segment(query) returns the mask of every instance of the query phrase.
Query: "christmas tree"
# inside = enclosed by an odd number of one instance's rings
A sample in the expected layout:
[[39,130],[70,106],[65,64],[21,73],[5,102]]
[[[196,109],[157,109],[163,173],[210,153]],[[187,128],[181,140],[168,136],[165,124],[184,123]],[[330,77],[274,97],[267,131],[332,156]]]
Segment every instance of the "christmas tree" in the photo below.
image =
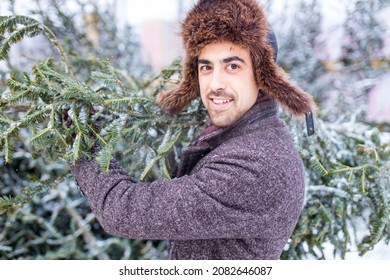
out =
[[[111,44],[120,37],[115,25],[108,26],[109,30],[99,29],[99,21],[106,18],[96,7],[94,26],[99,30],[97,38],[79,31],[72,16],[64,15],[58,7],[52,6],[67,28],[61,29],[44,11],[34,11],[43,21],[27,16],[0,16],[0,59],[7,62],[8,69],[3,70],[0,103],[0,167],[2,172],[0,210],[9,214],[2,214],[0,222],[4,225],[0,237],[0,258],[107,259],[150,258],[165,258],[165,242],[128,240],[110,237],[104,233],[75,189],[66,162],[75,163],[82,157],[94,157],[103,169],[108,171],[111,157],[117,158],[131,176],[141,181],[150,181],[160,178],[171,178],[172,172],[179,160],[182,148],[188,146],[206,123],[206,111],[197,99],[179,115],[171,115],[163,112],[154,103],[155,94],[177,83],[180,78],[180,65],[177,61],[159,75],[125,68],[135,60],[136,44],[131,49],[110,55],[118,49],[101,45],[108,40]],[[390,149],[386,135],[374,126],[364,122],[364,110],[351,110],[351,104],[341,85],[348,83],[354,90],[350,92],[357,98],[366,98],[368,87],[358,87],[361,76],[375,79],[388,69],[388,64],[372,69],[372,59],[368,57],[357,72],[353,66],[358,55],[367,49],[367,45],[352,45],[346,42],[344,48],[355,47],[343,53],[339,63],[341,70],[337,72],[328,70],[320,53],[324,47],[318,22],[321,17],[319,1],[302,1],[298,10],[311,13],[296,13],[295,24],[288,29],[286,35],[279,33],[278,22],[272,23],[278,34],[281,52],[279,64],[316,97],[320,110],[316,119],[316,136],[309,138],[304,134],[304,124],[280,112],[290,127],[306,168],[307,186],[306,202],[299,221],[283,255],[284,259],[326,258],[325,249],[331,245],[334,256],[343,258],[355,245],[361,255],[370,250],[382,239],[389,243]],[[44,37],[55,52],[47,51],[47,57],[33,64],[30,70],[11,67],[10,50],[25,37]],[[362,32],[361,25],[348,24],[350,18],[368,12],[375,18],[375,12],[385,5],[385,1],[366,6],[358,0],[348,12],[349,16],[344,27],[346,33]],[[330,90],[341,96],[337,108],[327,106],[331,102],[325,97]],[[380,32],[376,32],[371,47],[376,50],[382,46]],[[101,149],[97,154],[93,151],[97,144]],[[365,236],[359,236],[363,226]]]

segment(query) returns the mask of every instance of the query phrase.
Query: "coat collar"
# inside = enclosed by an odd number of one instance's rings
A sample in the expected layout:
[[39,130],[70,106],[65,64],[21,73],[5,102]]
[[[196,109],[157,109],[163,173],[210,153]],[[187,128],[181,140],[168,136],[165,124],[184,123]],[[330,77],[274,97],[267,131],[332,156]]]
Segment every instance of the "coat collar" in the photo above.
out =
[[202,158],[218,146],[232,138],[247,133],[257,127],[263,126],[273,121],[277,118],[277,105],[274,99],[268,96],[259,97],[259,98],[252,108],[240,118],[237,122],[226,128],[219,128],[212,125],[208,127],[201,133],[195,146],[191,146],[183,150],[181,158],[182,159],[178,169],[177,177],[180,177],[186,174],[190,174],[192,170],[199,161]]

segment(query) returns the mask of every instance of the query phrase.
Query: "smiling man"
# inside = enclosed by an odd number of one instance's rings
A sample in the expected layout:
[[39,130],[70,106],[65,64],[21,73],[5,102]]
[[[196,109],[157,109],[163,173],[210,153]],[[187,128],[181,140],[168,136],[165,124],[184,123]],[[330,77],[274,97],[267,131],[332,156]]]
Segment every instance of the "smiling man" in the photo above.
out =
[[254,105],[259,95],[259,89],[254,78],[251,59],[248,50],[242,48],[229,42],[223,42],[206,45],[201,51],[197,62],[198,66],[199,88],[202,101],[206,108],[212,123],[219,127],[226,127],[232,124],[236,121]]
[[157,102],[164,110],[173,113],[179,112],[194,98],[200,96],[210,118],[210,126],[201,133],[196,145],[183,151],[177,178],[170,180],[159,180],[149,183],[140,183],[127,176],[125,171],[113,160],[109,173],[102,173],[96,161],[83,159],[71,169],[98,220],[108,233],[126,238],[169,240],[169,259],[279,259],[298,220],[304,198],[304,173],[301,160],[285,124],[277,115],[278,103],[296,116],[303,116],[316,108],[311,96],[289,82],[275,61],[277,53],[276,39],[268,24],[262,9],[255,0],[200,0],[189,12],[182,26],[182,35],[186,54],[183,64],[183,77],[178,87],[158,95]]

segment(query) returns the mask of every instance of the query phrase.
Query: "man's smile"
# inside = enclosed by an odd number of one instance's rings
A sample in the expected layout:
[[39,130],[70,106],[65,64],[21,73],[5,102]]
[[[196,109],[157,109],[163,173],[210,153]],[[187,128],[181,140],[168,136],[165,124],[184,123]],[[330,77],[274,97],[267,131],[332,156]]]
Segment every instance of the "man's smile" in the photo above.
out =
[[234,99],[232,99],[225,97],[212,97],[209,99],[211,104],[212,109],[217,110],[224,110],[230,107],[234,101]]

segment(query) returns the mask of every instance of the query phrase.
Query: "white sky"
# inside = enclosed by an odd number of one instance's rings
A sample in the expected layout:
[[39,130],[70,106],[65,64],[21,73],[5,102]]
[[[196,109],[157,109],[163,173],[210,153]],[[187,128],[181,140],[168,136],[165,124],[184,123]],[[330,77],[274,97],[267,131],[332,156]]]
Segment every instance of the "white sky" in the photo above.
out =
[[169,21],[173,21],[177,19],[178,15],[178,9],[177,0],[145,0],[137,1],[137,3],[132,3],[136,1],[117,0],[118,2],[118,10],[122,10],[126,14],[127,14],[126,18],[129,24],[134,25],[138,25],[144,21],[154,19],[159,19]]

